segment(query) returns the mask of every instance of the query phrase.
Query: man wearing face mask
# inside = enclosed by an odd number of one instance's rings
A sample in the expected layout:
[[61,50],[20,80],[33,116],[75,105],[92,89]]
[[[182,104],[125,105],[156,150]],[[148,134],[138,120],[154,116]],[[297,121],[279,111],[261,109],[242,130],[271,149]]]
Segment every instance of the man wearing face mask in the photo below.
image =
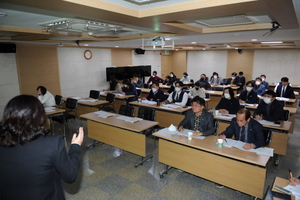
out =
[[219,110],[220,113],[225,114],[236,114],[237,112],[240,108],[239,100],[238,99],[234,97],[234,93],[231,87],[226,87],[223,93],[224,97],[221,98],[219,103],[218,104],[215,109],[218,110]]
[[245,103],[254,104],[258,103],[258,100],[257,93],[253,91],[254,85],[255,84],[251,81],[248,81],[246,85],[246,90],[243,90],[239,96],[238,98],[240,103]]
[[231,78],[227,79],[227,85],[232,85],[233,86],[237,84],[237,79],[236,78],[237,74],[238,73],[234,72],[231,74]]
[[167,100],[164,101],[163,104],[167,104],[174,103],[177,105],[181,106],[185,106],[187,102],[188,98],[188,96],[186,92],[182,91],[183,87],[183,82],[181,81],[177,81],[175,84],[175,91],[170,94]]
[[255,119],[260,120],[265,119],[263,120],[274,121],[283,120],[283,106],[280,102],[276,100],[276,94],[274,91],[270,90],[269,90],[265,92],[264,96],[263,101],[260,102],[254,114]]
[[205,91],[204,89],[199,82],[196,82],[194,86],[195,87],[191,89],[190,92],[191,98],[193,98],[197,96],[201,97],[201,98],[205,99]]
[[123,85],[124,87],[122,88],[122,92],[120,92],[121,94],[128,95],[136,95],[133,97],[131,97],[127,99],[127,102],[136,101],[137,99],[137,91],[135,85],[132,83],[131,83],[129,79],[125,79],[124,81],[123,79]]
[[164,99],[164,91],[163,93],[162,89],[159,88],[159,83],[155,82],[152,85],[152,86],[151,90],[149,94],[146,98],[148,100],[153,101],[157,101],[157,99],[159,99],[161,103]]
[[255,80],[255,85],[253,89],[257,94],[258,95],[263,96],[265,92],[265,87],[262,83],[262,79],[259,77],[258,76]]
[[267,81],[266,83],[266,75],[261,75],[260,78],[262,79],[262,83],[265,87],[265,90],[268,90],[269,89],[269,85]]
[[289,79],[287,77],[283,77],[282,79],[281,77],[281,83],[276,87],[275,92],[276,90],[276,95],[279,97],[283,97],[293,99],[295,99],[294,91],[292,87],[289,84]]
[[158,76],[157,75],[157,71],[153,71],[153,75],[151,76],[147,82],[147,84],[151,83],[152,81],[152,83],[156,82],[161,83],[165,80],[163,79]]

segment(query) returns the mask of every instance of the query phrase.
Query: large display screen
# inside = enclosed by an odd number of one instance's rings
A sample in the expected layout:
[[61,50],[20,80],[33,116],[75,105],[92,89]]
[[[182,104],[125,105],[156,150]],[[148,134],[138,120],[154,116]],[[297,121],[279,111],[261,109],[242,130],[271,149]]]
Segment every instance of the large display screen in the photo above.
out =
[[138,66],[133,66],[115,67],[107,67],[106,70],[106,80],[109,81],[112,76],[118,80],[120,80],[129,79],[133,77],[133,75],[136,75],[141,78],[148,76],[151,76],[151,65],[142,65]]

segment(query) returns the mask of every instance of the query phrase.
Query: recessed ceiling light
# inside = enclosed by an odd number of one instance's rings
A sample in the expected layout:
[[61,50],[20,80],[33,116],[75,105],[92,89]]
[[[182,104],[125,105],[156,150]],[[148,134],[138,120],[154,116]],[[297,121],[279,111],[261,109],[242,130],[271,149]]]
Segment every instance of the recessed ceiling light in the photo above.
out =
[[251,39],[251,41],[257,41],[257,39]]
[[114,46],[117,48],[119,48],[119,46]]
[[174,49],[177,51],[178,51],[178,49]]
[[171,40],[171,38],[165,38],[165,40]]
[[236,48],[234,49],[238,49],[240,48]]
[[272,41],[270,42],[261,42],[262,44],[269,43],[275,43],[273,44],[278,43],[284,43],[281,41]]
[[84,46],[89,46],[89,44],[84,44]]
[[228,45],[227,44],[227,48],[230,48],[232,46]]
[[204,47],[202,50],[206,50]]
[[198,42],[191,42],[191,44],[196,44]]

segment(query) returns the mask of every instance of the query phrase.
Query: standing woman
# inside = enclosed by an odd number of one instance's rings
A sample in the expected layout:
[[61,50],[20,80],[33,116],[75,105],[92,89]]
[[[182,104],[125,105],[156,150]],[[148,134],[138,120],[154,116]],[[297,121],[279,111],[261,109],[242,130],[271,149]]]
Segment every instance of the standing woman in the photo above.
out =
[[238,99],[234,97],[234,93],[231,87],[227,87],[224,89],[223,96],[218,104],[215,109],[218,110],[219,110],[220,113],[225,114],[236,114],[237,112],[240,108],[239,100]]
[[80,159],[81,145],[84,136],[83,129],[79,128],[79,135],[73,134],[72,143],[67,154],[63,137],[55,135],[47,135],[47,131],[44,126],[46,118],[45,111],[43,106],[36,97],[29,95],[19,95],[9,101],[5,108],[2,121],[0,123],[0,200],[17,200],[21,199],[40,200],[44,199],[51,200],[65,200],[61,180],[70,183],[75,182],[80,165]]
[[38,98],[43,105],[51,107],[51,106],[55,106],[56,104],[55,105],[55,100],[52,94],[48,91],[47,90],[44,86],[38,86],[37,89],[38,94]]

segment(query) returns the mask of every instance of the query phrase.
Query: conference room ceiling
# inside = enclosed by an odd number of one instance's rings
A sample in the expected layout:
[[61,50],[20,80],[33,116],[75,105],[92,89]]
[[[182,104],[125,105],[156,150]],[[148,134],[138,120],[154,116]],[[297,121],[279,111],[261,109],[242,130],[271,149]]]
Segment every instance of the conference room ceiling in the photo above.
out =
[[[73,46],[106,47],[131,48],[138,48],[153,49],[152,38],[159,37],[166,39],[164,49],[192,50],[208,50],[231,49],[237,48],[244,49],[296,48],[300,48],[300,31],[299,27],[300,15],[300,0],[294,0],[164,0],[91,0],[87,1],[79,0],[1,0],[0,7],[0,41],[31,44],[39,44]],[[261,42],[283,41],[281,43],[261,43]],[[7,14],[1,17],[1,13]],[[174,47],[171,45],[174,40]],[[161,48],[156,45],[156,49]]]

